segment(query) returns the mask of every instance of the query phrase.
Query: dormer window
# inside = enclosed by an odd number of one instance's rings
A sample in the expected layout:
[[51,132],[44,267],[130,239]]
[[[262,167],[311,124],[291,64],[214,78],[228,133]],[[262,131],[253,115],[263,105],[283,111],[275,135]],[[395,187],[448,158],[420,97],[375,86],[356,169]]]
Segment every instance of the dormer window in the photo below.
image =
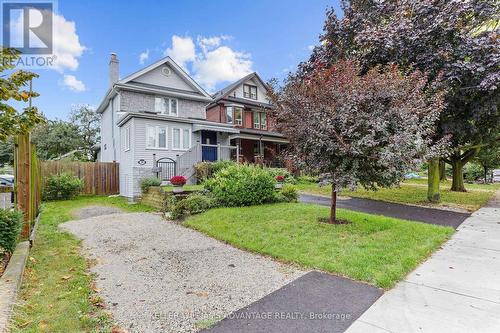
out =
[[257,100],[257,87],[252,85],[244,84],[243,87],[243,96],[246,98]]
[[172,98],[155,97],[155,112],[162,114],[174,116],[178,116],[178,103],[177,99],[173,98]]

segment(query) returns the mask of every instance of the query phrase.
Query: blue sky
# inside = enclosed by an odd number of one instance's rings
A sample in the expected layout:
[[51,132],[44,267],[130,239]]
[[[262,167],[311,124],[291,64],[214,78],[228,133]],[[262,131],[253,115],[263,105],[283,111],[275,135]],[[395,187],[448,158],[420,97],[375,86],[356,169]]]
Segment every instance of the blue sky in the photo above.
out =
[[[318,36],[322,29],[326,8],[332,6],[339,11],[338,1],[315,0],[311,1],[266,1],[262,0],[222,1],[80,1],[58,0],[58,18],[55,22],[56,36],[60,40],[59,51],[62,63],[57,70],[39,70],[40,78],[34,82],[34,89],[41,94],[35,103],[48,118],[67,119],[72,105],[82,103],[98,105],[108,86],[108,62],[110,52],[117,52],[120,63],[120,78],[125,76],[169,54],[189,71],[195,79],[210,91],[220,88],[249,71],[257,71],[265,81],[273,77],[283,78],[287,70],[293,70],[300,61],[307,59],[310,52],[309,47],[318,43]],[[139,64],[142,53],[143,65]]]

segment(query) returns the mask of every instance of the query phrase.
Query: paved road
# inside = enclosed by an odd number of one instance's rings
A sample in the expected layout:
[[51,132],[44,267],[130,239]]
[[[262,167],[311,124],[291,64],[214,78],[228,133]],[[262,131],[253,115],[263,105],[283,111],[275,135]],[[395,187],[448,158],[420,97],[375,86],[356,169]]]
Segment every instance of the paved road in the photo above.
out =
[[202,332],[219,333],[232,333],[236,332],[247,333],[264,332],[268,333],[321,332],[330,333],[343,332],[382,295],[382,290],[368,285],[340,277],[314,271],[301,277],[246,307],[235,312],[209,329]]
[[[437,209],[413,206],[359,198],[342,198],[337,200],[337,204],[339,208],[344,208],[357,211],[416,221],[445,226],[450,226],[456,229],[470,214]],[[330,206],[330,199],[326,197],[317,196],[305,194],[301,194],[299,200],[302,202]]]
[[393,289],[387,292],[348,329],[347,333],[381,332],[419,332],[432,333],[436,332],[473,333],[500,332],[500,194],[497,200],[473,213],[464,223],[460,225],[457,231],[447,243]]

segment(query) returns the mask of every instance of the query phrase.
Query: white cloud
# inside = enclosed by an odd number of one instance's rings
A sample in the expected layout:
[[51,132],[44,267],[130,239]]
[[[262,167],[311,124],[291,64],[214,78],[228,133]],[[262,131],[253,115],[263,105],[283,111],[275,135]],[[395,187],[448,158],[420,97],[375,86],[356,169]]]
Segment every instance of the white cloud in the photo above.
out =
[[54,52],[53,52],[56,57],[55,64],[55,69],[62,72],[65,69],[76,70],[79,65],[79,59],[87,48],[80,44],[79,37],[76,32],[76,27],[75,22],[66,20],[63,16],[54,14],[53,20],[54,28],[54,36],[53,38]]
[[[52,36],[53,48],[53,54],[55,57],[53,64],[50,68],[62,72],[67,69],[75,71],[79,65],[79,60],[86,48],[85,46],[81,45],[78,34],[76,32],[76,26],[75,22],[66,20],[64,16],[56,14],[53,14],[53,32]],[[22,40],[23,22],[20,15],[16,17],[12,23],[15,26],[13,40],[18,42]],[[40,47],[44,45],[36,35],[30,33],[30,37],[33,41],[32,45]],[[30,12],[30,19],[35,19],[35,24],[37,20],[41,20],[41,14],[36,11]],[[43,36],[43,35],[48,33],[48,31],[38,31],[46,40],[50,36]]]
[[169,56],[176,62],[181,66],[185,67],[186,63],[194,61],[196,56],[195,51],[195,46],[193,41],[191,37],[182,37],[174,35],[172,38],[172,47],[165,50],[164,54]]
[[195,79],[210,90],[214,89],[216,84],[226,81],[235,81],[252,72],[252,66],[251,55],[241,52],[237,52],[226,46],[220,46],[211,51],[203,53],[194,63]]
[[64,75],[63,81],[63,85],[75,92],[82,92],[86,90],[86,88],[83,82],[79,80],[73,75]]
[[191,64],[191,73],[199,83],[209,90],[213,90],[217,84],[227,81],[235,81],[252,72],[252,67],[253,63],[250,54],[233,50],[228,46],[222,44],[232,38],[226,35],[208,37],[198,36],[195,44],[192,38],[188,36],[182,37],[173,35],[172,40],[172,47],[166,50],[165,54],[170,56],[175,61],[185,68],[187,68],[187,63]]
[[149,49],[144,52],[142,52],[139,56],[139,62],[142,66],[145,62],[149,57],[149,53],[150,53]]

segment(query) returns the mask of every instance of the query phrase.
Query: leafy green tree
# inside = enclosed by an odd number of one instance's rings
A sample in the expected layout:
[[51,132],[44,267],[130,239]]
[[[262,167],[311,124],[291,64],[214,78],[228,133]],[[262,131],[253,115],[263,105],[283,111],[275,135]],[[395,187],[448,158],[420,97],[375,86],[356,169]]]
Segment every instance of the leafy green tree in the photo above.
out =
[[6,140],[6,142],[1,142],[0,140],[0,165],[12,165],[14,157],[13,159],[14,146],[13,142],[12,137]]
[[83,145],[83,141],[78,126],[72,123],[60,120],[50,120],[45,123],[38,126],[32,131],[32,142],[36,145],[38,157],[45,160],[52,159],[75,150],[79,150]]
[[484,175],[484,183],[487,184],[487,178],[488,172],[495,168],[500,167],[500,144],[496,144],[482,149],[475,158],[475,161],[481,165],[483,169]]
[[97,113],[94,108],[87,104],[82,104],[74,107],[71,113],[70,122],[78,126],[79,132],[81,136],[82,146],[81,145],[82,154],[85,158],[89,160],[94,159],[94,148],[96,144],[100,139],[100,117]]
[[[450,147],[445,157],[453,169],[452,191],[465,191],[463,180],[463,166],[479,152],[480,148],[498,139],[500,126],[499,95],[500,41],[498,37],[500,17],[500,4],[497,0],[437,1],[426,0],[418,1],[410,0],[392,1],[352,0],[343,2],[344,16],[340,20],[333,11],[328,11],[320,46],[315,48],[308,62],[298,67],[303,76],[318,66],[330,66],[340,59],[355,58],[361,62],[363,73],[379,65],[397,63],[406,74],[418,69],[427,74],[429,81],[426,88],[428,94],[443,90],[446,107],[438,122],[436,139],[449,137]],[[433,175],[439,174],[439,159],[429,160],[429,172]],[[435,191],[430,187],[431,198],[435,197]],[[439,186],[439,182],[432,182],[432,186]]]
[[39,96],[34,92],[30,92],[29,85],[32,79],[38,77],[37,74],[21,70],[16,70],[14,65],[20,54],[17,50],[14,49],[1,47],[0,52],[0,73],[7,71],[9,73],[0,75],[0,142],[4,142],[12,135],[29,132],[35,125],[43,121],[43,118],[35,106],[30,106],[23,108],[22,112],[18,112],[14,107],[8,104],[8,102],[15,101],[27,103],[31,98]]

